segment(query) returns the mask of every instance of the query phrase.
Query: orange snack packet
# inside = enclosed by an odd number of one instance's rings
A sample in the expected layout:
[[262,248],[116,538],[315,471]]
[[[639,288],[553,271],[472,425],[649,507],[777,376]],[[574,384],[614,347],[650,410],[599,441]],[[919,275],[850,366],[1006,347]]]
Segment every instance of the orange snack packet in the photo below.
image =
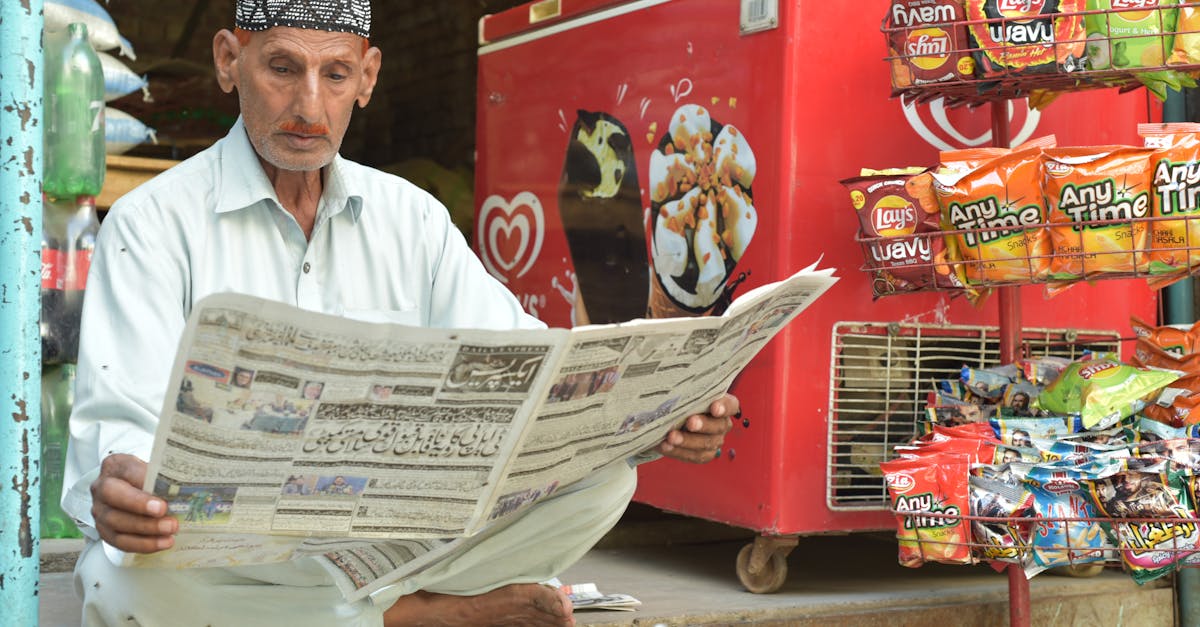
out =
[[1132,358],[1130,360],[1131,364],[1139,367],[1160,369],[1200,374],[1200,353],[1193,353],[1177,356],[1158,346],[1147,338],[1139,337],[1136,342]]
[[1152,188],[1154,201],[1152,211],[1154,217],[1187,217],[1179,220],[1156,220],[1152,222],[1150,272],[1172,272],[1200,265],[1200,199],[1200,124],[1190,123],[1156,124],[1139,124],[1138,129],[1147,147],[1157,149],[1151,158]]
[[989,160],[980,160],[974,169],[934,174],[934,187],[942,212],[942,227],[961,260],[968,284],[985,284],[1036,281],[1045,277],[1049,270],[1050,243],[1044,228],[1043,199],[1041,189],[1041,149],[1031,148],[1010,152]]
[[1120,146],[1049,148],[1043,152],[1046,205],[1054,256],[1050,260],[1051,278],[1069,280],[1104,274],[1146,272],[1150,262],[1147,247],[1149,230],[1147,221],[1131,221],[1151,216],[1150,169],[1151,149]]
[[1161,390],[1156,401],[1147,405],[1142,412],[1146,417],[1178,428],[1194,424],[1200,423],[1200,374],[1192,374],[1181,378]]
[[[1178,8],[1179,12],[1172,53],[1167,62],[1169,65],[1192,64],[1200,63],[1200,6],[1182,6]],[[1194,0],[1186,0],[1190,3]]]
[[1198,325],[1193,325],[1190,330],[1184,330],[1169,326],[1154,326],[1147,323],[1136,316],[1131,316],[1131,326],[1136,337],[1140,339],[1144,339],[1150,343],[1177,358],[1193,353],[1193,344]]

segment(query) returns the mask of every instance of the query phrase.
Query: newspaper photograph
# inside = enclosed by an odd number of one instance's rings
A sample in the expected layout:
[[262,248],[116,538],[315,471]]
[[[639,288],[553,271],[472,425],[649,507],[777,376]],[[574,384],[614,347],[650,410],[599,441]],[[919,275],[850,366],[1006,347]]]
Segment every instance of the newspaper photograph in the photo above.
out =
[[343,590],[362,595],[425,567],[455,544],[505,520],[600,468],[654,448],[671,430],[721,396],[758,351],[838,279],[813,265],[785,280],[756,288],[735,300],[723,316],[643,320],[565,329],[505,330],[436,329],[354,320],[310,312],[284,304],[237,294],[214,294],[195,304],[180,342],[143,488],[165,499],[180,525],[175,547],[162,553],[124,556],[129,565],[191,567],[254,564],[320,554],[339,575]]

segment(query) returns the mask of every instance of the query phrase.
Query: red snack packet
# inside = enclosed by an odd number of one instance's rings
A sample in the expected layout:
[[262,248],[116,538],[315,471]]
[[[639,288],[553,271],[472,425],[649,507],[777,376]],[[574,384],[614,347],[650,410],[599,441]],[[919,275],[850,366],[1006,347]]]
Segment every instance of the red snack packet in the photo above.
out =
[[879,464],[885,476],[893,509],[897,515],[897,537],[899,544],[899,564],[908,567],[917,567],[928,561],[956,564],[974,564],[970,546],[971,533],[968,521],[962,517],[970,513],[970,503],[968,482],[969,464],[967,455],[939,454],[926,457],[893,460]]
[[876,294],[911,291],[933,286],[942,287],[961,287],[961,283],[944,264],[946,256],[944,239],[940,235],[938,208],[932,197],[932,186],[914,183],[917,174],[877,174],[846,179],[841,182],[850,193],[851,203],[858,216],[862,237],[875,239],[864,246],[868,267],[878,269],[873,286]]
[[967,33],[963,23],[964,16],[962,0],[893,0],[884,24],[889,31],[889,54],[891,58],[893,87],[898,89],[913,86],[967,79],[975,73],[975,61],[967,51]]

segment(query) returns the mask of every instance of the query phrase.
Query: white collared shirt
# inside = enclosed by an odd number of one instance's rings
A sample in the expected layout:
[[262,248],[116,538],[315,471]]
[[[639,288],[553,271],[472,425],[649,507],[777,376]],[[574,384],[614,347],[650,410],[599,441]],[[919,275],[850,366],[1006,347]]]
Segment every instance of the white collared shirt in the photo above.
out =
[[114,204],[100,230],[86,289],[71,434],[63,488],[63,507],[93,538],[90,487],[105,456],[122,452],[148,460],[178,342],[193,303],[214,292],[237,292],[285,302],[307,310],[362,319],[438,327],[503,329],[541,327],[543,323],[525,314],[513,294],[487,273],[438,201],[407,181],[337,157],[323,170],[324,188],[310,240],[278,201],[239,120],[227,136],[208,149],[132,191]]

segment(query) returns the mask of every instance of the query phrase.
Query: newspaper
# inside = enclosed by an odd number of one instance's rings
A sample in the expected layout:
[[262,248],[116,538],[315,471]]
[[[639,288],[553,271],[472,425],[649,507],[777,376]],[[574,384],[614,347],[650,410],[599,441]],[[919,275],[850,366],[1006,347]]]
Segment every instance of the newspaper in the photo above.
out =
[[642,605],[641,601],[629,595],[620,593],[603,594],[595,583],[564,584],[555,577],[545,584],[563,590],[572,603],[574,610],[595,610],[634,611]]
[[350,599],[358,599],[415,573],[510,522],[515,515],[600,468],[651,449],[688,416],[705,410],[775,334],[838,280],[814,265],[783,281],[757,288],[735,300],[723,316],[645,320],[565,329],[505,330],[438,329],[348,320],[244,295],[216,294],[195,304],[180,342],[143,488],[164,498],[181,525],[173,549],[153,554],[121,556],[125,564],[161,567],[236,566],[318,556]]

